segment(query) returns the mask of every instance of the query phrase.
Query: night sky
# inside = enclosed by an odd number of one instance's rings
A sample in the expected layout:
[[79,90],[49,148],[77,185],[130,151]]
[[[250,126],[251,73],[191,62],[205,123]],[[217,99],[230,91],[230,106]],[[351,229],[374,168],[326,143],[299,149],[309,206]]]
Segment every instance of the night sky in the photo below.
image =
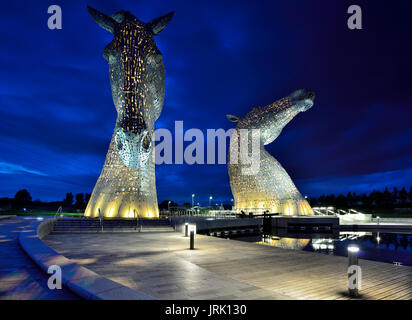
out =
[[[329,1],[323,0],[279,1],[135,1],[43,1],[5,2],[0,13],[1,55],[0,116],[0,197],[12,197],[18,189],[27,188],[34,199],[62,200],[67,192],[91,192],[102,168],[113,130],[116,116],[110,90],[108,66],[102,55],[103,49],[112,39],[112,35],[96,25],[86,10],[86,3],[110,15],[124,8],[145,22],[173,10],[175,15],[168,27],[155,40],[163,56],[166,72],[166,93],[163,111],[155,127],[174,129],[174,120],[183,120],[185,129],[198,128],[206,133],[206,129],[230,128],[233,124],[226,120],[226,113],[243,116],[255,105],[264,106],[291,93],[295,88],[308,87],[316,92],[315,106],[308,111],[300,114],[287,125],[280,137],[266,148],[286,169],[303,195],[315,196],[325,193],[368,192],[388,186],[409,187],[412,183],[412,137],[411,116],[412,86],[411,1]],[[191,201],[191,194],[196,193],[195,201],[206,205],[210,194],[219,202],[230,202],[231,195],[226,165],[161,165],[156,168],[158,200]],[[347,25],[347,7],[356,3],[363,8],[363,30],[348,30]],[[47,7],[53,4],[61,5],[63,15],[63,30],[47,29]]]

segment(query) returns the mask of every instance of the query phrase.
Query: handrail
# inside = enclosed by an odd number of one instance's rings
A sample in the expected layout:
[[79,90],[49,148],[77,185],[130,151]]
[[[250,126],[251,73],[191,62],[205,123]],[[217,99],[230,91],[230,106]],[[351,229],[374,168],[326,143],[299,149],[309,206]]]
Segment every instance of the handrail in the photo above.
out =
[[103,220],[101,214],[100,208],[98,208],[98,212],[100,223],[101,228],[101,232],[105,231],[104,230],[103,225]]
[[62,211],[62,207],[60,206],[57,210],[55,215],[55,219],[57,219],[57,215],[60,213],[61,215]]
[[53,232],[54,231],[55,223],[56,225],[58,218],[58,214],[60,213],[61,215],[62,211],[62,207],[61,206],[57,209],[52,225]]

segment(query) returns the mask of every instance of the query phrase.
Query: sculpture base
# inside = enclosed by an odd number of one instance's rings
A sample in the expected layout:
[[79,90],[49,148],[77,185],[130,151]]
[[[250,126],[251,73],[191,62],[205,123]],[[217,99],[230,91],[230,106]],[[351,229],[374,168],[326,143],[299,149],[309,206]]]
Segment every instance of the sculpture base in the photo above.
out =
[[313,211],[308,202],[304,199],[294,200],[295,199],[287,200],[273,200],[269,199],[253,200],[249,200],[244,198],[240,201],[235,201],[235,211],[239,213],[242,211],[247,214],[251,213],[255,215],[259,215],[264,213],[268,211],[270,213],[278,213],[283,216],[304,216],[313,215]]

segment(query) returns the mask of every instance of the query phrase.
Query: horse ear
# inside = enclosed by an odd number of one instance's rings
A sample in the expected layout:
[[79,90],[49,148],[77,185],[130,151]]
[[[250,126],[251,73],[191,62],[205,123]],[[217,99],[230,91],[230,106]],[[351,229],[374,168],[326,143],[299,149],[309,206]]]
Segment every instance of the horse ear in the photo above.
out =
[[239,117],[233,115],[227,114],[226,116],[229,121],[233,122],[237,122],[239,121]]
[[172,12],[169,13],[158,18],[154,19],[148,23],[149,27],[152,31],[154,35],[158,35],[159,33],[163,31],[163,30],[170,22],[174,14],[173,10]]
[[91,16],[96,23],[101,27],[106,30],[112,33],[114,33],[117,22],[114,19],[107,15],[89,6],[87,6],[88,11]]

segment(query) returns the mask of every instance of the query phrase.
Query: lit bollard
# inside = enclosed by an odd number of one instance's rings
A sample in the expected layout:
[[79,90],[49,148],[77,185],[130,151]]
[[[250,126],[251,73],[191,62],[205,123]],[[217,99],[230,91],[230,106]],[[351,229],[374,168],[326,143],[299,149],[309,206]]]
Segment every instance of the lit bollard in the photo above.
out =
[[186,221],[185,226],[185,237],[189,237],[188,236],[189,225]]
[[358,247],[354,245],[350,245],[349,247],[348,245],[348,286],[349,296],[353,297],[357,297],[359,295],[359,291],[361,288],[361,269],[358,263],[358,257],[359,247]]
[[196,231],[196,224],[193,224],[189,226],[190,238],[190,250],[194,250],[194,239]]
[[380,218],[381,217],[377,216],[377,223],[379,226],[380,222]]
[[190,231],[190,250],[193,250],[194,248],[194,231],[192,231],[194,230]]

